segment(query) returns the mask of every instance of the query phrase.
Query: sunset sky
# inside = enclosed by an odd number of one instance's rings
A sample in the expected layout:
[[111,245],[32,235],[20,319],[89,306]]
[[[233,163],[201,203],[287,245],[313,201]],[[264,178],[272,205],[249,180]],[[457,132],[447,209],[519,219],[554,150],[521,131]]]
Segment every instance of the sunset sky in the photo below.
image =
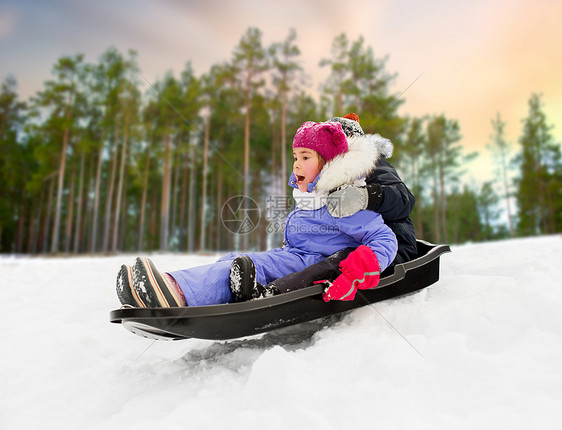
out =
[[264,45],[285,40],[290,28],[296,29],[303,68],[312,78],[308,93],[315,94],[329,71],[318,66],[320,59],[329,57],[331,44],[335,36],[343,32],[353,41],[362,35],[377,57],[389,56],[386,71],[399,74],[392,86],[393,92],[402,94],[405,101],[399,112],[413,116],[444,113],[447,117],[459,121],[463,138],[461,142],[467,151],[483,151],[479,162],[472,164],[467,178],[490,179],[490,158],[485,149],[492,131],[490,121],[499,111],[506,123],[507,137],[515,149],[522,129],[521,121],[528,113],[527,101],[533,92],[542,93],[544,110],[556,141],[562,143],[562,0],[527,1],[505,0],[439,1],[423,2],[413,0],[397,1],[356,0],[347,2],[328,0],[229,0],[184,1],[114,0],[80,1],[0,0],[0,80],[11,74],[17,78],[20,98],[24,100],[42,88],[42,83],[51,77],[51,67],[60,56],[85,53],[87,62],[96,62],[101,53],[113,45],[124,53],[130,48],[137,49],[142,77],[152,83],[171,69],[178,76],[187,61],[191,61],[197,75],[207,72],[212,64],[230,60],[234,48],[249,26],[262,30]]

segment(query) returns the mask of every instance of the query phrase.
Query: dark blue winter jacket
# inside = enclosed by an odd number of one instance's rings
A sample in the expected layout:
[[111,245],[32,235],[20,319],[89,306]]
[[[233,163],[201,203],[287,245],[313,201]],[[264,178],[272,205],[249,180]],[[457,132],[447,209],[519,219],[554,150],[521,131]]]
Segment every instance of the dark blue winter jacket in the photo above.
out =
[[417,250],[415,229],[410,216],[415,204],[415,198],[407,187],[400,178],[393,166],[382,155],[376,163],[376,167],[368,176],[366,180],[367,184],[379,184],[382,189],[382,201],[378,207],[371,209],[381,214],[385,222],[393,231],[396,235],[398,242],[398,250],[396,258],[393,264],[402,263],[417,258]]

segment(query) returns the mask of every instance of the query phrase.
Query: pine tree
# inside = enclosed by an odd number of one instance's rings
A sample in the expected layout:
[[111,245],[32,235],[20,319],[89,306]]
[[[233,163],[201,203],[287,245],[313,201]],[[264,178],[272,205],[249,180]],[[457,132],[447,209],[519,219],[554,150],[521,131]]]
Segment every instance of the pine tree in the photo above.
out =
[[21,213],[24,203],[22,194],[26,181],[30,179],[26,177],[27,171],[30,177],[34,167],[31,161],[32,145],[19,145],[19,139],[25,119],[24,113],[26,109],[26,104],[18,100],[17,87],[17,80],[12,76],[8,76],[1,85],[0,96],[0,151],[2,155],[0,159],[0,214],[0,250],[5,251],[15,250],[13,245],[15,240],[16,230],[14,222],[16,213]]
[[561,187],[560,179],[562,166],[560,151],[560,146],[554,143],[550,132],[552,126],[547,125],[546,117],[542,109],[541,96],[533,93],[529,101],[529,110],[528,117],[523,120],[523,134],[520,138],[521,151],[517,158],[520,168],[520,177],[516,180],[517,188],[516,197],[519,210],[518,231],[520,235],[533,235],[551,233],[561,230],[562,226],[559,222]]
[[221,217],[221,209],[226,200],[236,194],[243,194],[244,180],[242,170],[244,153],[241,149],[244,144],[244,98],[239,88],[236,69],[230,63],[223,63],[212,67],[209,73],[205,77],[205,90],[208,99],[209,117],[210,168],[217,176],[215,197],[213,201],[216,230],[216,237],[217,249],[230,249],[233,245],[228,242],[233,236],[219,234],[223,228]]
[[[341,116],[349,112],[355,112],[359,115],[363,129],[367,133],[378,133],[393,140],[395,144],[399,142],[400,136],[405,130],[406,120],[398,115],[397,110],[404,101],[398,96],[390,93],[389,85],[397,74],[388,74],[385,68],[388,57],[380,59],[375,57],[372,47],[366,46],[362,35],[351,44],[344,32],[332,40],[332,57],[321,61],[319,66],[330,66],[332,72],[324,86],[324,90],[326,94],[333,97],[333,103],[328,103],[328,110],[332,111],[333,115]],[[395,158],[399,158],[400,150]]]
[[113,228],[111,250],[115,252],[118,250],[118,239],[123,232],[120,231],[120,221],[123,210],[122,203],[123,195],[125,194],[126,170],[128,163],[129,156],[128,152],[131,139],[136,137],[135,127],[138,122],[138,114],[140,103],[140,93],[137,87],[137,77],[139,70],[136,61],[137,52],[133,51],[129,51],[129,57],[125,62],[125,67],[121,84],[121,93],[118,101],[121,114],[123,135],[122,139],[118,181],[116,198],[113,221],[114,225]]
[[427,126],[427,132],[428,136],[427,145],[427,152],[430,162],[429,167],[433,176],[433,208],[435,228],[435,240],[438,242],[443,241],[447,242],[447,201],[446,196],[447,192],[446,188],[451,186],[458,181],[461,174],[463,173],[460,167],[478,155],[474,153],[466,155],[462,154],[462,147],[457,144],[461,138],[460,133],[460,128],[457,121],[448,119],[443,115],[432,117]]
[[83,60],[83,54],[78,54],[72,57],[61,57],[54,66],[52,71],[57,79],[45,82],[45,90],[37,95],[36,102],[40,107],[49,109],[51,125],[55,128],[54,132],[62,136],[60,145],[62,148],[56,152],[60,153],[58,172],[58,181],[52,234],[51,239],[51,252],[59,252],[59,245],[63,198],[64,181],[68,152],[71,139],[71,129],[76,126],[78,119],[76,109],[76,105],[83,94],[84,89],[85,67]]
[[138,236],[137,247],[138,251],[142,251],[145,247],[145,242],[149,242],[146,238],[146,227],[145,229],[147,209],[149,203],[148,198],[148,192],[150,180],[151,168],[152,147],[156,145],[156,131],[157,125],[154,119],[157,117],[158,105],[156,100],[149,100],[142,113],[144,137],[144,143],[142,147],[144,154],[138,159],[140,179],[141,195],[139,211]]
[[168,73],[164,80],[154,85],[157,93],[158,105],[158,115],[157,119],[158,127],[156,133],[161,137],[163,150],[161,157],[162,161],[162,181],[160,209],[160,250],[167,250],[169,246],[170,224],[170,207],[172,176],[172,162],[177,140],[177,134],[182,124],[182,120],[180,115],[178,115],[178,107],[182,106],[181,89],[179,82],[173,77],[171,73]]
[[[265,50],[262,46],[261,38],[262,34],[260,30],[256,28],[251,28],[244,34],[235,50],[233,60],[233,65],[238,75],[240,87],[244,95],[244,110],[245,114],[244,137],[244,195],[246,199],[250,197],[250,186],[252,178],[250,174],[250,125],[252,98],[259,87],[264,86],[264,81],[260,75],[269,67]],[[248,248],[248,236],[246,233],[242,238],[244,250]]]
[[[130,64],[116,48],[111,47],[102,54],[98,63],[92,70],[91,90],[96,109],[100,112],[99,124],[100,132],[97,146],[98,154],[92,218],[92,236],[90,245],[92,253],[98,250],[107,251],[111,249],[112,230],[116,227],[112,220],[116,210],[115,199],[115,189],[119,156],[119,149],[124,130],[124,119],[122,98],[127,86],[128,68]],[[99,227],[103,227],[100,241],[98,240],[99,234]],[[99,226],[99,220],[103,214],[103,224]],[[102,201],[106,202],[103,211],[101,205]],[[106,187],[102,186],[105,178]],[[131,66],[135,68],[133,60]]]

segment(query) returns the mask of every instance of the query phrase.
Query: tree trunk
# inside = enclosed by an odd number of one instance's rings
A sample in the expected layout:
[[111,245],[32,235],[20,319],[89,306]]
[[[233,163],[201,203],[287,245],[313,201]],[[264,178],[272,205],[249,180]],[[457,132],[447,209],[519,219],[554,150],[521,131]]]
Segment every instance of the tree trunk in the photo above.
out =
[[15,244],[15,253],[21,253],[23,248],[23,240],[25,227],[26,217],[27,219],[24,202],[22,202],[19,209],[17,229]]
[[187,217],[186,215],[188,187],[189,171],[189,160],[190,156],[188,152],[188,147],[183,152],[183,164],[182,181],[180,201],[180,212],[179,216],[180,220],[180,237],[179,242],[180,246],[180,250],[184,251],[184,250],[188,249],[187,234]]
[[277,195],[280,188],[281,180],[279,177],[280,172],[282,175],[280,164],[281,166],[281,161],[277,162],[277,156],[280,151],[278,147],[280,139],[277,135],[276,123],[272,123],[271,150],[270,154],[271,164],[271,195]]
[[434,224],[434,228],[435,242],[440,243],[441,238],[440,234],[439,211],[438,198],[437,194],[438,190],[437,180],[436,176],[437,172],[434,172],[433,175],[433,206]]
[[538,192],[539,212],[539,228],[538,234],[546,234],[548,231],[547,219],[548,215],[546,205],[544,181],[541,174],[539,169],[538,178],[538,188],[539,194]]
[[129,113],[127,110],[125,117],[123,131],[123,137],[122,150],[117,191],[117,197],[115,207],[114,225],[111,250],[115,252],[117,249],[117,245],[119,233],[121,209],[121,204],[124,185],[125,169],[127,157],[128,134],[129,130]]
[[548,220],[548,233],[553,235],[556,231],[555,224],[555,212],[554,208],[553,203],[551,188],[548,183],[546,185],[546,209]]
[[111,164],[111,172],[108,185],[108,192],[106,198],[106,204],[104,222],[104,227],[102,251],[107,252],[109,248],[109,241],[112,225],[111,223],[112,213],[113,196],[115,185],[115,179],[118,161],[119,147],[119,133],[120,131],[118,125],[116,125],[114,145],[113,146],[113,152]]
[[50,178],[50,182],[48,196],[48,200],[45,217],[43,227],[43,234],[41,238],[41,248],[43,253],[48,252],[48,247],[50,231],[52,210],[52,205],[54,194],[55,177],[51,176]]
[[70,128],[69,123],[71,115],[71,108],[73,97],[73,92],[70,93],[65,115],[66,125],[63,136],[63,145],[61,153],[61,157],[59,171],[57,195],[55,210],[55,215],[51,247],[51,252],[56,253],[59,247],[59,237],[60,223],[62,204],[62,198],[64,182],[64,177],[66,165],[67,152],[70,138]]
[[415,204],[416,216],[414,221],[415,225],[415,229],[417,237],[422,238],[424,237],[422,215],[421,192],[419,167],[419,161],[418,157],[414,154],[412,159],[411,168],[411,174],[413,189],[415,190],[416,206]]
[[504,192],[508,219],[508,224],[510,233],[510,237],[514,238],[514,231],[511,210],[511,206],[509,200],[509,193],[507,175],[507,171],[504,151],[503,148],[500,148],[501,162],[503,181]]
[[179,187],[180,173],[182,165],[182,156],[180,148],[180,144],[181,140],[178,139],[174,153],[173,157],[174,161],[175,159],[173,168],[174,172],[173,177],[173,182],[171,198],[171,208],[172,206],[171,215],[170,234],[172,235],[172,239],[175,245],[174,249],[177,250],[178,246],[177,240],[178,236],[177,220],[178,216],[178,206],[180,199],[179,197],[180,193]]
[[210,175],[209,182],[209,199],[208,203],[209,209],[207,217],[207,236],[208,250],[214,250],[216,243],[216,210],[214,210],[214,206],[215,202],[214,199],[215,191],[217,186],[216,181],[216,175],[212,174],[214,175]]
[[74,254],[78,254],[80,251],[80,245],[82,237],[82,224],[83,194],[84,173],[85,155],[85,151],[82,151],[81,155],[80,166],[79,186],[77,208],[76,219],[75,223],[74,244],[73,248],[74,250]]
[[156,248],[159,239],[158,238],[158,197],[157,193],[152,193],[151,206],[150,218],[149,227],[149,249],[153,249]]
[[459,242],[459,217],[460,219],[459,212],[459,197],[458,193],[454,193],[452,197],[453,201],[455,218],[454,216],[454,227],[453,232],[454,242],[457,243]]
[[208,153],[210,134],[210,129],[211,115],[209,114],[205,121],[204,138],[203,168],[202,171],[202,191],[201,214],[201,226],[200,245],[199,247],[202,251],[206,249],[206,228],[207,192],[207,180],[208,158]]
[[72,168],[70,182],[70,189],[68,201],[67,216],[66,223],[65,236],[64,249],[65,253],[69,253],[71,245],[72,239],[73,216],[74,206],[75,183],[76,167],[75,163],[72,163]]
[[170,166],[171,146],[171,138],[169,133],[166,133],[164,140],[163,174],[162,189],[161,209],[160,232],[160,250],[166,251],[168,248],[169,218],[170,196],[170,192],[171,170]]
[[143,175],[143,179],[142,194],[140,212],[140,217],[138,237],[138,248],[139,252],[143,250],[144,236],[145,227],[144,229],[146,209],[147,199],[148,180],[150,169],[149,171],[150,159],[150,152],[151,146],[149,140],[146,152],[146,158],[145,167]]
[[443,166],[440,166],[439,170],[440,192],[441,215],[442,233],[443,241],[447,243],[447,229],[446,206],[445,186],[444,181],[444,173]]
[[[250,179],[250,175],[249,171],[250,163],[249,155],[250,151],[250,116],[251,94],[251,85],[252,71],[250,70],[247,77],[245,99],[245,110],[246,108],[245,117],[244,142],[244,179],[243,177],[244,185],[244,208],[247,214],[248,204]],[[242,246],[245,251],[248,246],[248,235],[244,234],[242,237]]]
[[104,141],[105,135],[104,131],[102,131],[100,139],[100,148],[98,152],[98,160],[96,173],[95,186],[94,198],[92,227],[90,249],[93,254],[97,251],[97,235],[99,220],[99,203],[100,199],[101,177],[103,162]]
[[283,89],[282,98],[281,126],[281,168],[282,172],[281,179],[281,193],[283,193],[283,188],[287,183],[287,169],[286,162],[287,158],[286,147],[286,122],[287,100],[287,91]]
[[[127,224],[127,216],[122,216],[121,219],[121,224],[119,230],[121,233],[118,238],[117,245],[117,249],[124,251],[126,250]],[[123,195],[121,207],[121,213],[126,214],[127,212],[127,176],[125,176],[124,180]]]
[[222,220],[222,206],[221,202],[222,190],[222,161],[219,156],[218,162],[217,183],[216,205],[217,219],[216,218],[217,223],[216,246],[217,251],[222,249],[222,234],[223,229]]
[[41,191],[38,203],[36,200],[34,203],[35,211],[32,220],[30,224],[29,236],[28,249],[28,253],[33,254],[37,253],[37,243],[41,222],[41,217],[43,206],[45,190],[44,182],[41,186]]
[[190,141],[190,147],[191,169],[190,173],[189,196],[190,196],[188,204],[188,252],[194,252],[195,244],[195,231],[196,233],[195,224],[195,204],[197,199],[195,195],[196,183],[196,164],[195,160],[196,156],[195,151],[195,145],[191,145]]

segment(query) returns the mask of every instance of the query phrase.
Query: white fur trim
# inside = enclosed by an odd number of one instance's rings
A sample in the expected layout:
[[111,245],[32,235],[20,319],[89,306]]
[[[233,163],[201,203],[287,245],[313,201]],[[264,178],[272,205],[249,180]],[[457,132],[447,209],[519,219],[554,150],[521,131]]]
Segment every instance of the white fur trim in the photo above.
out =
[[386,158],[391,158],[393,151],[393,143],[387,138],[382,137],[378,133],[373,135],[366,135],[364,136],[378,148],[380,154]]
[[327,193],[332,190],[345,184],[365,184],[364,179],[374,168],[377,161],[380,155],[388,157],[392,154],[392,144],[389,139],[382,138],[379,134],[373,135],[365,135],[348,138],[349,151],[343,154],[337,156],[325,165],[321,172],[320,177],[314,189],[318,194]]

